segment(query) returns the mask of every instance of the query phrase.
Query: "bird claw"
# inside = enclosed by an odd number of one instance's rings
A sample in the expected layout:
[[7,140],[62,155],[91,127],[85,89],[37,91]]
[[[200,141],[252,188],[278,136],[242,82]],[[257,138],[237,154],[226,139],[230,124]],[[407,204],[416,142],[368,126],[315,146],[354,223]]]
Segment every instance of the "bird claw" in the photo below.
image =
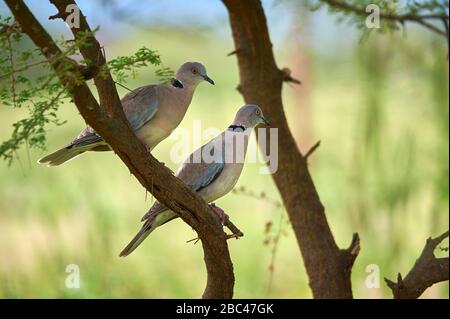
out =
[[223,226],[228,222],[229,218],[229,216],[219,207],[214,204],[216,203],[212,203],[209,205],[214,212],[219,218],[221,222],[222,226]]
[[148,152],[151,152],[151,148],[148,144],[141,140],[140,141],[141,143]]

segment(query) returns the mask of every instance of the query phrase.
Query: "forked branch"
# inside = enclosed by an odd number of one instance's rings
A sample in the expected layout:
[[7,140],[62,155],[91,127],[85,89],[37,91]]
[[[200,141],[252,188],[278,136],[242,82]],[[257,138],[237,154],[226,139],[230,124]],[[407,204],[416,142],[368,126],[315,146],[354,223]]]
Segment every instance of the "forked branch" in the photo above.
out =
[[403,279],[402,274],[398,273],[397,282],[392,281],[386,278],[385,281],[391,290],[395,299],[415,299],[421,296],[424,291],[436,283],[449,280],[449,258],[436,258],[434,252],[437,247],[445,238],[449,237],[449,230],[436,238],[428,238],[423,249],[421,254],[408,274]]

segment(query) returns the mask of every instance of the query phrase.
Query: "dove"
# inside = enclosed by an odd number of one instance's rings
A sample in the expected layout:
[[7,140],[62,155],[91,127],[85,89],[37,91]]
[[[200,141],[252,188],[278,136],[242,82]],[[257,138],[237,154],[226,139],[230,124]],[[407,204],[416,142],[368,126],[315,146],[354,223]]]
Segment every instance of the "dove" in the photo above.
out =
[[[130,92],[123,97],[121,101],[125,115],[137,137],[145,144],[149,151],[170,135],[173,130],[180,124],[191,102],[195,90],[200,82],[206,81],[214,85],[214,81],[208,77],[206,69],[200,62],[185,62],[178,70],[175,77],[170,84],[150,85],[140,87]],[[88,125],[81,133],[66,146],[38,160],[38,163],[46,164],[49,166],[56,166],[68,161],[87,151],[108,151],[112,149],[109,146],[95,130]]]
[[[175,175],[185,183],[208,203],[212,202],[222,197],[231,191],[237,182],[242,171],[249,138],[253,127],[261,123],[269,126],[269,122],[265,119],[259,106],[252,104],[248,104],[241,107],[238,111],[232,124],[223,132],[191,154],[182,164]],[[176,213],[170,210],[162,203],[157,200],[142,219],[144,223],[137,234],[120,254],[121,258],[132,253],[154,229],[178,217]],[[223,224],[227,216],[221,209],[212,204],[211,208],[221,219]]]

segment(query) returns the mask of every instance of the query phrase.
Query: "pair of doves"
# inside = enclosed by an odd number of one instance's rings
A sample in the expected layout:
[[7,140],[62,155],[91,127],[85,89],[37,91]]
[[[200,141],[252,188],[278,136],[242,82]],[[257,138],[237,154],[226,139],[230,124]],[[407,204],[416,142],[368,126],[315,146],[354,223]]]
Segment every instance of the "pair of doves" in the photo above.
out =
[[[232,124],[226,130],[191,154],[182,164],[175,175],[201,196],[206,202],[211,203],[231,191],[237,182],[242,170],[251,129],[260,123],[268,125],[268,121],[264,117],[261,110],[257,105],[247,104],[239,109]],[[214,81],[208,77],[206,69],[200,62],[186,62],[178,70],[172,84],[150,85],[140,87],[125,95],[121,100],[123,109],[126,117],[137,136],[147,147],[150,151],[171,134],[174,129],[180,124],[191,102],[195,89],[200,82],[206,81],[214,85]],[[111,150],[109,146],[89,125],[73,140],[66,146],[42,158],[38,162],[52,166],[56,166],[70,160],[87,151],[107,151]],[[119,255],[126,256],[136,249],[145,238],[156,228],[177,217],[175,213],[157,201],[142,218],[143,227]],[[213,210],[223,219],[225,218],[223,211],[213,206]]]

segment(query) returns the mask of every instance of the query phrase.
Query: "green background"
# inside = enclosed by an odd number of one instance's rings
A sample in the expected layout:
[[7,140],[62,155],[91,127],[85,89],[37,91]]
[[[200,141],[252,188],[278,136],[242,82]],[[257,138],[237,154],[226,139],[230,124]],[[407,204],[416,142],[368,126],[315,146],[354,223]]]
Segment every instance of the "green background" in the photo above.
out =
[[[339,247],[348,247],[353,232],[360,232],[362,249],[352,271],[354,295],[358,298],[390,298],[390,293],[383,281],[383,277],[395,279],[398,271],[405,275],[418,256],[428,236],[436,236],[448,229],[448,65],[446,42],[414,26],[405,34],[373,34],[361,44],[358,33],[350,27],[337,25],[334,18],[324,13],[299,13],[288,6],[265,1],[279,68],[288,66],[302,82],[302,86],[284,85],[283,92],[286,112],[292,133],[303,151],[321,139],[321,145],[311,158],[310,169]],[[79,298],[133,298],[200,297],[206,282],[201,245],[186,244],[196,234],[179,219],[156,230],[136,252],[124,259],[117,256],[139,228],[140,218],[153,201],[113,153],[86,154],[60,167],[48,168],[35,163],[45,152],[22,150],[10,168],[6,162],[0,163],[0,298]],[[280,197],[270,177],[257,173],[262,164],[248,163],[237,185],[257,194],[264,192],[268,198],[254,198],[241,194],[232,193],[217,201],[246,236],[229,242],[236,277],[235,298],[310,298],[311,294],[299,250],[285,211],[268,201],[280,202]],[[234,49],[224,10],[219,2],[220,16],[210,25],[197,24],[188,19],[180,26],[170,22],[130,27],[106,12],[98,13],[108,22],[99,32],[108,57],[131,54],[144,45],[160,51],[165,66],[175,69],[186,60],[197,60],[205,64],[216,85],[200,84],[189,110],[180,126],[191,131],[195,120],[201,120],[202,127],[226,128],[243,101],[236,89],[239,81],[236,58],[225,55]],[[65,126],[48,126],[48,151],[62,147],[85,126],[74,105],[68,103],[60,108],[60,118],[69,120]],[[11,124],[27,115],[26,111],[0,105],[0,140],[8,139],[12,131]],[[155,149],[154,155],[174,171],[178,166],[170,160],[171,147],[177,142],[168,138]],[[66,267],[69,263],[80,266],[81,289],[66,289]],[[153,66],[143,69],[127,86],[134,87],[155,82]],[[368,288],[366,267],[373,264],[379,266],[380,288]],[[434,286],[424,294],[424,298],[448,298],[448,282]],[[160,13],[170,21],[171,10]],[[265,232],[267,222],[274,224],[269,232]],[[123,27],[125,31],[115,34],[112,30]],[[289,25],[282,21],[289,14]],[[327,27],[319,26],[321,21],[326,21]],[[448,247],[447,239],[440,247]],[[438,249],[437,255],[447,255]],[[275,247],[273,241],[279,234]],[[127,92],[119,88],[121,95]]]

